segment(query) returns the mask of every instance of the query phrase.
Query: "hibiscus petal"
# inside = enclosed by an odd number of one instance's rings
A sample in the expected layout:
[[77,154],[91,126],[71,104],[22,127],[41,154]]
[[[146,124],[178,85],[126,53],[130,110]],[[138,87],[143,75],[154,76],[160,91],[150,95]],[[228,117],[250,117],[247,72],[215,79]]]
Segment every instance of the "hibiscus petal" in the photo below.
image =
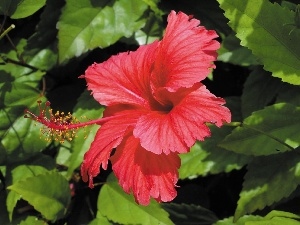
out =
[[110,156],[112,149],[117,147],[121,142],[127,130],[131,128],[136,122],[138,117],[140,116],[140,112],[137,110],[133,112],[130,110],[125,110],[114,114],[114,111],[120,110],[116,107],[111,108],[109,107],[104,111],[108,111],[110,116],[113,115],[117,117],[102,125],[97,132],[89,150],[85,153],[83,162],[81,166],[81,173],[83,181],[87,182],[89,179],[89,185],[92,189],[93,185],[93,177],[97,176],[100,172],[100,165],[105,171],[107,168],[108,160]]
[[183,153],[188,152],[190,147],[194,144],[196,140],[201,140],[210,135],[210,131],[206,124],[207,123],[213,123],[220,127],[225,122],[230,122],[231,118],[231,114],[227,107],[222,106],[225,102],[222,98],[218,98],[209,92],[204,85],[198,84],[194,88],[177,90],[179,92],[165,94],[165,98],[167,98],[173,102],[173,109],[168,113],[164,113],[153,111],[139,118],[137,123],[133,131],[134,136],[140,139],[141,146],[150,151],[157,154],[175,152]]
[[175,187],[178,177],[178,169],[180,166],[180,159],[178,155],[173,153],[167,155],[163,154],[159,155],[150,152],[141,147],[138,139],[137,139],[130,133],[117,148],[115,153],[111,158],[114,172],[118,179],[120,184],[125,192],[129,193],[132,191],[137,202],[138,203],[144,205],[148,205],[150,201],[150,197],[152,197],[158,201],[162,201],[164,202],[173,200],[177,194]]
[[151,80],[154,88],[164,87],[171,92],[177,91],[181,87],[189,87],[207,77],[210,72],[210,68],[214,68],[212,61],[216,60],[217,55],[216,50],[221,46],[217,41],[212,39],[217,37],[216,31],[211,30],[207,30],[202,26],[198,26],[201,22],[196,19],[192,19],[184,13],[180,12],[177,14],[172,10],[168,18],[168,23],[164,37],[160,43]]
[[146,100],[151,94],[149,82],[150,75],[158,42],[154,42],[154,43],[144,46],[139,47],[135,52],[121,53],[119,55],[113,56],[103,63],[97,64],[95,63],[86,70],[84,77],[87,81],[88,89],[91,90],[94,97],[100,104],[109,106],[117,103],[124,104],[128,104],[147,105],[148,103]]

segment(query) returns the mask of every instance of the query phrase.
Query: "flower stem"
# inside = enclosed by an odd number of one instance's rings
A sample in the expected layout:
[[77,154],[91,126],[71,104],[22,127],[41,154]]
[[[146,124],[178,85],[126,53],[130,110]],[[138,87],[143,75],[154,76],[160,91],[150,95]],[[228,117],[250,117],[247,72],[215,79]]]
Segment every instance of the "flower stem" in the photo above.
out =
[[13,24],[11,24],[10,27],[9,27],[5,30],[4,31],[0,36],[0,40],[13,29],[15,28],[15,25]]

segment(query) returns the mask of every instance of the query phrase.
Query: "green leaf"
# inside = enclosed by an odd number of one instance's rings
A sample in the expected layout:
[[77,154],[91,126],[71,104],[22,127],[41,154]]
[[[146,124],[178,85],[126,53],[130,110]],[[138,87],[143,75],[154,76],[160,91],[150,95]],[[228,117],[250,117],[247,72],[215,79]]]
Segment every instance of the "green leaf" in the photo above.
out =
[[277,96],[276,102],[283,102],[292,104],[298,106],[300,105],[300,86],[298,86],[287,84],[285,83],[280,90]]
[[45,5],[46,0],[1,0],[0,5],[0,14],[9,16],[13,19],[18,19],[27,17],[33,14]]
[[133,196],[126,194],[123,190],[119,185],[116,179],[112,174],[108,178],[107,182],[101,189],[98,199],[98,212],[107,218],[107,219],[116,223],[125,224],[137,224],[150,225],[161,224],[159,225],[168,224],[173,224],[171,220],[168,217],[168,213],[161,208],[160,204],[159,204],[153,200],[151,202],[148,206],[144,206],[138,205],[135,201]]
[[246,215],[235,221],[234,221],[233,217],[231,217],[220,220],[213,224],[214,225],[248,225],[248,222],[251,221],[259,221],[263,220],[263,217],[259,216],[250,215]]
[[275,217],[283,217],[295,219],[300,219],[300,216],[292,213],[283,211],[274,210],[272,211],[265,216],[265,218],[270,219],[274,218]]
[[158,17],[155,14],[151,13],[148,19],[146,24],[143,28],[134,33],[135,39],[139,45],[143,45],[145,44],[152,43],[153,41],[161,39],[163,35],[163,28],[162,21],[162,17]]
[[233,127],[225,127],[219,128],[211,126],[210,128],[212,133],[210,138],[208,138],[203,142],[197,142],[191,149],[189,153],[180,155],[181,159],[181,166],[179,170],[179,175],[180,179],[190,178],[194,178],[200,175],[205,176],[209,174],[217,174],[221,172],[229,172],[235,169],[240,169],[250,161],[252,157],[234,153],[222,148],[218,147],[218,145],[225,137],[227,135],[232,131]]
[[260,67],[256,67],[250,74],[245,83],[241,99],[242,99],[242,105],[241,105],[243,117],[245,118],[251,115],[252,112],[263,109],[266,106],[271,104],[275,102],[276,97],[281,91],[282,93],[281,89],[284,85],[280,79],[272,77],[270,73],[265,71]]
[[230,36],[225,37],[222,41],[221,47],[218,51],[218,61],[220,61],[233,64],[242,66],[257,65],[258,63],[257,59],[252,53],[250,50],[240,45],[240,42],[238,38],[237,38],[232,34],[228,35]]
[[193,224],[206,225],[210,225],[217,221],[218,219],[215,214],[211,211],[205,208],[196,205],[180,204],[170,203],[172,204],[163,204],[163,208],[170,214],[170,217],[175,224]]
[[278,103],[259,111],[257,111],[243,121],[243,125],[234,129],[232,133],[225,138],[220,144],[221,147],[239,153],[250,155],[257,155],[255,156],[276,154],[280,152],[289,151],[293,148],[297,148],[300,144],[300,133],[299,129],[300,123],[300,107],[295,107],[294,105],[282,103]]
[[41,135],[39,128],[34,121],[24,118],[24,112],[25,108],[29,108],[33,111],[36,111],[37,107],[36,101],[39,99],[44,100],[44,98],[40,98],[39,92],[35,89],[25,84],[14,82],[13,85],[2,92],[4,99],[2,103],[3,105],[0,104],[0,118],[1,122],[0,131],[1,144],[6,151],[6,155],[1,155],[0,158],[4,158],[7,163],[18,162],[16,161],[24,160],[34,154],[38,153],[48,145],[47,141],[40,139]]
[[260,67],[256,67],[250,74],[245,83],[242,95],[242,113],[244,118],[250,115],[255,111],[260,110],[276,101],[278,103],[288,103],[296,105],[300,105],[300,87],[281,82],[281,80],[277,78],[272,77],[270,73],[265,71]]
[[149,7],[143,1],[137,0],[121,0],[95,1],[84,0],[80,1],[74,0],[68,0],[64,9],[63,9],[61,17],[58,23],[58,27],[59,31],[58,35],[59,43],[59,60],[61,63],[75,56],[78,57],[89,50],[99,47],[103,48],[111,45],[124,36],[129,37],[144,25],[145,21],[140,19],[145,11]]
[[44,222],[46,221],[40,220],[36,217],[32,216],[28,216],[26,219],[26,220],[21,221],[20,225],[34,225],[32,224],[37,225],[46,225],[49,223]]
[[51,63],[51,54],[46,48],[34,54],[25,54],[24,48],[25,48],[27,44],[26,40],[22,39],[17,43],[16,50],[4,49],[5,54],[0,55],[8,60],[5,65],[1,66],[0,75],[0,118],[1,122],[0,129],[0,136],[1,142],[0,149],[5,151],[6,154],[0,154],[0,162],[10,163],[23,160],[39,152],[49,144],[40,138],[40,126],[35,126],[36,123],[29,119],[24,119],[24,110],[27,108],[37,113],[37,100],[46,101],[44,97],[41,97],[40,91],[36,88],[45,72],[31,67],[39,66],[43,69],[48,69]]
[[[265,0],[253,0],[245,2],[238,0],[233,0],[229,1],[225,0],[218,0],[220,6],[225,12],[225,16],[230,20],[229,24],[237,34],[237,36],[241,41],[241,45],[250,49],[254,55],[258,57],[264,65],[264,69],[271,72],[273,76],[281,78],[285,82],[297,85],[300,85],[300,76],[299,72],[300,68],[300,45],[294,45],[298,42],[300,35],[300,29],[294,29],[295,25],[288,25],[290,24],[294,24],[295,13],[277,4],[273,4]],[[292,28],[295,31],[291,32]]]
[[144,2],[148,5],[155,14],[156,15],[159,17],[163,16],[164,14],[164,13],[158,6],[158,5],[160,2],[160,0],[141,0]]
[[[49,50],[45,49],[41,50],[42,51],[33,55],[28,55],[28,53],[24,51],[25,46],[26,48],[27,42],[25,39],[22,39],[17,43],[16,50],[7,47],[2,52],[6,54],[1,54],[1,59],[4,59],[4,64],[1,68],[0,73],[3,77],[2,73],[7,74],[6,76],[9,82],[19,82],[25,84],[25,83],[34,87],[36,87],[38,83],[42,77],[45,73],[42,69],[46,69],[48,65],[47,62],[50,64],[50,59],[51,59]],[[42,66],[41,70],[35,66]],[[44,66],[41,65],[46,65]]]
[[[12,170],[12,184],[15,184],[19,182],[23,181],[28,178],[31,177],[48,172],[48,170],[43,167],[39,166],[25,165],[20,165]],[[13,191],[9,191],[8,195],[6,200],[7,210],[9,214],[9,219],[12,220],[13,211],[16,205],[17,201],[21,199],[21,196],[17,193]]]
[[[194,178],[200,175],[205,176],[209,174],[216,174],[222,172],[229,172],[235,169],[241,169],[252,157],[234,153],[223,148],[219,147],[219,143],[230,133],[233,131],[233,127],[224,126],[221,128],[214,126],[210,126],[211,136],[202,142],[196,142],[194,146],[191,149],[189,153],[180,155],[181,159],[181,166],[179,170],[179,176],[181,179],[190,178]],[[232,121],[241,121],[240,104],[240,98],[236,97],[227,97],[226,100],[226,105],[232,113]]]
[[70,190],[68,182],[64,177],[57,172],[49,172],[51,173],[42,174],[32,177],[30,177],[25,180],[19,182],[8,187],[8,189],[14,191],[20,195],[21,195],[23,199],[27,201],[48,220],[54,221],[64,216],[70,201]]
[[300,222],[296,220],[288,218],[280,217],[276,217],[269,220],[257,221],[250,221],[245,224],[246,225],[277,225],[300,225]]
[[244,179],[243,187],[235,214],[235,219],[239,218],[246,213],[250,213],[270,205],[290,195],[297,187],[300,183],[300,155],[294,152],[284,152],[286,153],[268,156],[256,157],[252,162],[248,164],[248,171]]
[[300,223],[299,218],[300,220],[300,216],[297,215],[292,213],[281,211],[279,211],[273,210],[265,216],[263,221],[252,221],[246,224],[249,225],[263,225],[267,223],[271,225],[299,225]]
[[[52,50],[55,54],[48,60],[48,64],[56,65],[57,60],[58,56],[57,55],[57,32],[56,25],[58,20],[61,13],[61,10],[65,3],[64,1],[56,0],[48,0],[42,13],[40,17],[40,20],[37,26],[36,31],[28,40],[28,44],[26,47],[26,51],[32,54],[40,51],[46,49]],[[48,67],[51,68],[51,65]]]
[[236,221],[233,220],[233,217],[228,218],[221,220],[214,224],[215,225],[298,225],[300,224],[299,220],[298,222],[299,216],[296,215],[288,212],[281,211],[277,211],[273,210],[264,217],[259,216],[247,215],[242,217]]
[[111,225],[114,224],[110,222],[106,219],[108,218],[106,218],[99,213],[98,212],[96,218],[91,221],[88,225]]
[[[68,170],[67,177],[70,177],[73,172],[82,162],[84,153],[89,149],[91,144],[94,139],[96,133],[99,128],[96,124],[82,129],[77,132],[77,136],[72,143],[71,150],[72,148],[72,153],[69,160],[69,166]],[[80,97],[74,109],[73,117],[74,116],[79,119],[83,120],[92,119],[96,119],[101,118],[104,110],[104,107],[99,104],[90,94],[88,91],[85,91]]]

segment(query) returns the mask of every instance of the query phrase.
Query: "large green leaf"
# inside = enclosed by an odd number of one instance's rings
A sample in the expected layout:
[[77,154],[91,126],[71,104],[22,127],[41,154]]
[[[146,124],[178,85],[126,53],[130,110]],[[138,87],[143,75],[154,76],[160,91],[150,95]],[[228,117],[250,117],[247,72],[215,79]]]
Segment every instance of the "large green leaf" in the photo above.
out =
[[241,99],[242,99],[242,105],[241,105],[243,117],[245,118],[251,115],[252,112],[263,109],[266,106],[271,104],[275,102],[276,96],[280,93],[282,88],[285,84],[281,82],[281,80],[277,78],[272,77],[269,72],[264,71],[261,67],[256,67],[250,74],[245,83]]
[[259,111],[255,112],[244,120],[242,126],[234,129],[232,133],[225,138],[220,144],[221,147],[239,153],[250,155],[267,155],[276,154],[280,152],[289,151],[293,148],[297,148],[300,144],[300,107],[295,107],[294,105],[282,103],[278,103]]
[[135,224],[152,225],[161,224],[159,225],[168,224],[173,224],[171,220],[168,217],[168,213],[162,209],[158,203],[153,200],[151,202],[148,206],[144,206],[138,205],[135,201],[133,196],[126,194],[123,190],[119,185],[116,179],[112,174],[108,178],[107,182],[102,188],[99,195],[98,200],[98,212],[107,218],[107,219],[117,223],[124,224]]
[[[41,94],[37,87],[45,72],[41,70],[52,68],[53,64],[53,54],[51,50],[43,49],[32,54],[25,51],[24,50],[27,44],[26,40],[22,39],[16,44],[16,50],[8,46],[5,47],[1,56],[5,60],[4,65],[1,66],[0,75],[0,118],[1,122],[0,127],[0,136],[1,142],[0,149],[5,151],[6,154],[0,154],[0,163],[4,162],[9,163],[24,160],[28,157],[39,152],[49,144],[41,138],[40,140],[40,126],[35,126],[36,122],[24,118],[24,109],[27,108],[36,113],[37,111],[37,99],[41,100],[45,102],[45,98],[40,96]],[[33,67],[41,67],[39,69]]]
[[244,179],[243,187],[235,214],[235,219],[239,218],[246,213],[250,213],[270,205],[290,195],[300,183],[300,155],[294,152],[286,152],[276,155],[256,157],[252,162],[248,164],[248,171]]
[[[39,166],[25,165],[20,165],[12,170],[12,184],[15,184],[28,178],[31,177],[48,172],[48,170],[43,167]],[[16,205],[17,201],[21,199],[21,197],[17,192],[11,191],[10,191],[7,196],[6,202],[7,208],[7,210],[9,214],[9,219],[12,220],[13,211]]]
[[97,1],[84,0],[80,1],[74,0],[68,0],[64,9],[63,9],[61,17],[58,23],[58,27],[59,31],[58,35],[59,43],[59,61],[63,62],[75,56],[77,57],[88,51],[97,47],[104,48],[114,43],[122,37],[129,37],[137,30],[144,26],[145,20],[141,19],[142,15],[148,7],[143,1],[137,0],[119,0]]
[[276,101],[277,102],[283,102],[292,104],[296,105],[300,105],[300,87],[286,83],[281,82],[281,80],[277,78],[270,76],[269,72],[265,71],[260,67],[256,67],[250,74],[245,83],[241,99],[242,99],[242,105],[241,105],[243,117],[245,118],[251,115],[252,112],[263,109],[264,107],[272,104]]
[[21,221],[20,225],[34,225],[32,224],[37,225],[46,225],[49,224],[44,221],[45,220],[40,220],[36,217],[32,216],[28,216],[25,220]]
[[264,219],[260,216],[248,215],[246,215],[242,217],[239,220],[235,221],[234,221],[233,217],[231,217],[220,220],[213,224],[214,225],[245,225],[250,221],[260,221]]
[[292,218],[279,217],[275,217],[273,218],[268,220],[256,221],[248,221],[245,225],[277,225],[300,225],[300,222],[298,220],[290,219]]
[[134,37],[136,41],[137,41],[139,45],[143,45],[146,44],[151,43],[156,40],[161,39],[163,35],[163,25],[162,17],[159,17],[153,13],[151,13],[148,18],[147,21],[147,22],[144,27],[136,32],[135,31]]
[[265,216],[262,220],[263,221],[252,221],[247,223],[247,225],[266,225],[264,224],[273,225],[299,225],[300,223],[300,217],[297,215],[292,213],[281,211],[279,211],[273,210]]
[[299,40],[300,34],[300,29],[294,29],[296,25],[289,25],[294,23],[295,13],[277,4],[273,4],[265,0],[251,0],[246,2],[238,0],[218,0],[220,6],[225,12],[225,16],[230,20],[229,24],[236,33],[241,42],[242,45],[250,49],[262,62],[266,70],[272,72],[272,75],[280,78],[284,81],[296,85],[300,85],[300,45],[296,44]]
[[179,170],[180,177],[181,179],[190,178],[194,178],[200,175],[204,176],[208,174],[216,174],[222,172],[229,172],[235,169],[240,169],[250,161],[252,157],[234,153],[217,146],[225,137],[227,135],[232,131],[233,127],[228,127],[216,128],[218,127],[210,127],[212,133],[210,138],[207,139],[203,142],[198,142],[192,147],[190,152],[186,154],[181,154],[181,166]]
[[108,218],[106,218],[99,213],[98,212],[96,218],[91,221],[88,225],[111,225],[114,224],[110,222],[106,219]]
[[217,221],[218,219],[215,214],[211,211],[205,208],[196,205],[180,204],[170,203],[172,204],[163,204],[163,208],[170,214],[170,217],[175,224],[193,224],[206,225],[210,225]]
[[[2,78],[1,81],[4,82],[17,82],[25,84],[32,85],[33,87],[37,87],[38,83],[46,72],[42,69],[48,69],[52,62],[53,61],[51,56],[52,54],[51,50],[45,49],[40,50],[40,51],[33,54],[28,54],[28,52],[24,51],[27,45],[27,41],[24,39],[19,40],[15,49],[8,45],[3,50],[3,54],[1,54],[1,59],[3,59],[3,64],[4,64],[1,68],[0,73]],[[4,74],[4,79],[2,74]]]
[[9,16],[13,19],[18,19],[30,16],[31,15],[37,11],[45,5],[46,0],[1,0],[0,3],[0,14]]
[[237,65],[246,66],[253,65],[257,65],[258,61],[256,57],[254,56],[250,50],[240,45],[240,42],[238,38],[237,38],[232,34],[231,34],[227,36],[222,40],[221,47],[218,51],[218,61],[220,61]]
[[0,105],[0,117],[1,123],[0,130],[1,144],[6,151],[6,155],[1,155],[0,158],[2,158],[0,161],[5,161],[9,163],[15,162],[20,160],[24,160],[28,157],[39,152],[49,144],[45,140],[41,139],[41,135],[39,127],[36,126],[36,122],[29,119],[24,119],[24,112],[25,108],[29,108],[34,111],[36,111],[37,105],[36,101],[39,99],[44,100],[43,98],[40,98],[40,93],[35,89],[25,84],[17,83],[13,83],[11,89],[12,90],[5,90],[2,94],[4,99],[2,103],[3,106]]
[[247,215],[242,217],[236,221],[234,221],[233,217],[228,218],[221,220],[216,223],[213,224],[216,225],[298,225],[300,224],[299,220],[299,216],[288,212],[281,211],[277,211],[273,210],[264,217],[260,216]]
[[280,91],[277,96],[276,102],[284,102],[292,104],[298,106],[300,106],[300,86],[297,86],[284,83],[286,84],[281,86],[283,87],[280,90]]
[[[42,50],[43,49],[47,49],[51,50],[56,53],[48,60],[48,64],[56,64],[58,56],[57,55],[57,32],[56,25],[58,20],[61,13],[61,9],[65,3],[64,1],[56,0],[47,0],[45,7],[40,17],[40,19],[35,32],[28,40],[28,44],[26,47],[27,52],[31,54]],[[40,69],[40,65],[36,65],[39,67]]]
[[25,200],[29,203],[47,219],[53,221],[57,219],[62,218],[65,214],[70,201],[70,190],[68,182],[64,177],[57,172],[51,172],[42,174],[32,177],[26,179],[8,187],[8,189],[13,191],[19,194]]

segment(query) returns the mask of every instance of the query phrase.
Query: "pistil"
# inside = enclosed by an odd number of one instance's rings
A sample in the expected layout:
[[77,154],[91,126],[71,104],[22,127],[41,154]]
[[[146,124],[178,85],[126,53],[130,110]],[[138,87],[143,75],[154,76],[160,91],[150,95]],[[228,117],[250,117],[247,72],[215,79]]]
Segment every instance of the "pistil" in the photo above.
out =
[[80,128],[85,127],[89,125],[95,125],[93,124],[101,125],[115,117],[116,116],[107,117],[94,120],[90,120],[85,122],[81,122],[69,112],[69,113],[65,114],[64,112],[58,112],[54,113],[50,107],[50,102],[48,101],[46,102],[44,108],[41,101],[37,101],[39,109],[39,114],[37,115],[26,109],[24,117],[31,119],[45,126],[40,129],[42,134],[46,135],[46,140],[49,141],[53,140],[58,141],[63,143],[66,140],[71,141],[76,135],[76,131]]

